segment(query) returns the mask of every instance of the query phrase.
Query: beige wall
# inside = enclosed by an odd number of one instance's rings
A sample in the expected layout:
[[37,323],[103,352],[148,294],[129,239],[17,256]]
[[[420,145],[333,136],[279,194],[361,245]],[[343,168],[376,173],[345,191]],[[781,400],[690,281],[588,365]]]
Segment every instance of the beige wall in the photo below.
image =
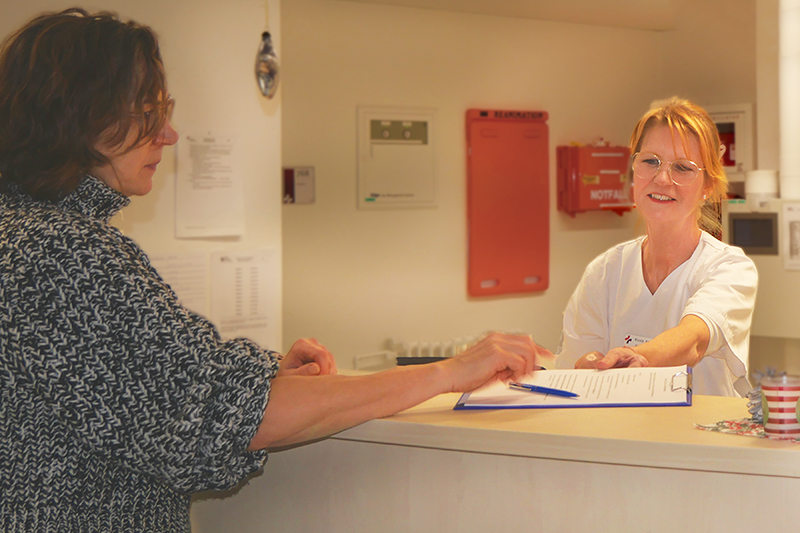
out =
[[[284,206],[284,349],[298,337],[315,336],[335,353],[340,367],[350,367],[354,356],[382,350],[391,336],[411,341],[442,341],[495,329],[530,332],[544,347],[557,348],[562,311],[586,264],[609,246],[635,236],[636,214],[590,213],[573,219],[555,210],[555,147],[574,141],[587,143],[600,136],[616,144],[626,144],[634,123],[652,100],[676,94],[707,104],[755,102],[755,3],[750,0],[704,0],[692,3],[692,14],[679,17],[677,30],[665,33],[366,4],[336,0],[294,0],[283,4],[283,166],[313,166],[316,170],[316,204]],[[465,149],[464,114],[469,107],[548,111],[550,118],[551,215],[550,288],[542,293],[496,298],[468,298],[466,291]],[[439,205],[436,209],[360,211],[356,208],[356,110],[359,105],[427,107],[436,109]]]
[[661,45],[663,62],[661,66],[661,81],[664,90],[691,98],[704,105],[751,103],[756,105],[756,0],[700,0],[684,2],[684,11],[676,19],[676,31],[662,33]]

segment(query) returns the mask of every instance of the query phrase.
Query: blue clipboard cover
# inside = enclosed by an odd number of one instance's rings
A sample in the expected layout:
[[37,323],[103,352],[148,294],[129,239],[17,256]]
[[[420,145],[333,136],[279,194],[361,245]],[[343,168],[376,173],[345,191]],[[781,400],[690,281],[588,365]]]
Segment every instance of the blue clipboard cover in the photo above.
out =
[[485,409],[575,408],[597,407],[680,406],[690,406],[692,402],[692,368],[684,365],[670,367],[623,368],[604,370],[589,370],[579,369],[538,371],[519,381],[532,385],[576,393],[578,397],[567,397],[528,391],[510,387],[503,382],[496,382],[475,391],[464,393],[455,405],[454,410]]

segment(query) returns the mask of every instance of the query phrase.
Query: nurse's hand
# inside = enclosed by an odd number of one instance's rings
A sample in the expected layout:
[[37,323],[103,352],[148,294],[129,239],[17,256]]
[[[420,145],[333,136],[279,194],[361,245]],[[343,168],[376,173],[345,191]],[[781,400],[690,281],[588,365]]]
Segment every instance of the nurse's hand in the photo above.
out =
[[576,361],[574,368],[579,369],[597,369],[597,363],[604,358],[603,354],[597,351],[593,351],[585,355]]
[[576,362],[575,368],[594,369],[602,370],[611,368],[634,367],[645,367],[649,366],[649,361],[643,356],[637,353],[633,349],[626,347],[618,347],[612,349],[604,356],[599,352],[590,352]]
[[649,360],[628,347],[618,347],[610,350],[601,360],[597,362],[596,369],[603,369],[629,367],[649,367]]
[[290,350],[281,361],[278,376],[304,376],[333,375],[337,374],[337,368],[334,357],[330,352],[315,339],[300,339],[294,343]]

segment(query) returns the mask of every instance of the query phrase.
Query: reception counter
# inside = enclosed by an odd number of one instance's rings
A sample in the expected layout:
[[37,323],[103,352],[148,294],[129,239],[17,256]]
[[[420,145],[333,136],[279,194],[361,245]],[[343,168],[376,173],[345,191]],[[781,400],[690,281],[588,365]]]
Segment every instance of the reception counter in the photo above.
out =
[[770,532],[800,530],[800,444],[699,430],[694,425],[749,417],[744,399],[695,396],[690,407],[660,407],[452,411],[459,394],[443,395],[393,417],[369,422],[317,443],[271,454],[264,472],[231,495],[198,500],[192,513],[196,531],[366,532],[563,531],[753,531],[769,516]]

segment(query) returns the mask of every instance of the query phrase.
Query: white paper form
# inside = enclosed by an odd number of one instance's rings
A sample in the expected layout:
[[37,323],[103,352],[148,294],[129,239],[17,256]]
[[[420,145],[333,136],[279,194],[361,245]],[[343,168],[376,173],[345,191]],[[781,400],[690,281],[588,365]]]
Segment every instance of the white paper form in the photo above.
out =
[[456,409],[483,408],[530,408],[575,407],[641,406],[664,405],[691,405],[690,381],[690,369],[684,365],[675,367],[622,368],[599,371],[579,369],[561,370],[548,370],[536,372],[520,381],[528,384],[564,390],[578,394],[578,398],[568,398],[512,389],[500,381],[481,389],[463,395],[457,404]]
[[208,278],[209,272],[207,251],[150,255],[150,261],[164,280],[177,293],[180,304],[196,313],[208,317]]
[[783,236],[781,245],[784,252],[784,270],[800,270],[800,203],[795,203],[787,202],[783,204],[782,223],[783,227],[780,229]]
[[237,170],[237,147],[233,137],[219,134],[205,133],[185,135],[178,143],[175,209],[176,213],[176,221],[175,232],[176,238],[191,238],[217,236],[241,236],[244,231],[244,211],[242,179]]
[[279,267],[277,259],[277,253],[273,250],[262,249],[253,251],[236,251],[216,252],[211,254],[212,320],[224,338],[247,337],[265,348],[277,346],[277,304],[279,281]]

